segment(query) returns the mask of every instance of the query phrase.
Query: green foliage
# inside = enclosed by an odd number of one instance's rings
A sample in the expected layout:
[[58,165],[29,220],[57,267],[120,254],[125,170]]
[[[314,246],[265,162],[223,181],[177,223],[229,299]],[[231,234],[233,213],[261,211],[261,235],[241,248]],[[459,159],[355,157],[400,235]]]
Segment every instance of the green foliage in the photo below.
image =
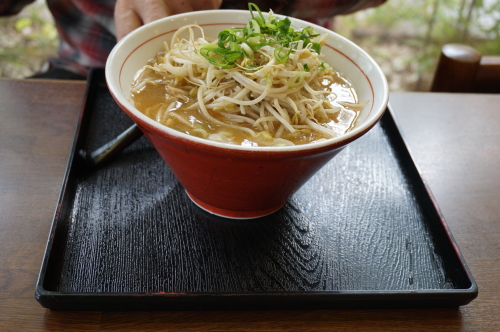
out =
[[[407,69],[405,74],[408,76],[415,73],[422,79],[431,77],[443,45],[449,43],[463,43],[475,47],[481,54],[492,55],[500,54],[500,1],[494,0],[423,0],[419,1],[405,0],[388,0],[385,4],[376,8],[358,12],[335,19],[334,30],[357,43],[374,56],[383,56],[375,59],[380,63],[386,63],[386,73],[389,77],[394,74],[392,63],[397,57],[399,62],[406,65]],[[389,47],[394,44],[399,49],[407,49],[406,53],[394,53],[388,54],[377,50],[382,47]],[[426,88],[414,86],[408,88],[425,89]]]
[[38,71],[45,62],[47,57],[55,55],[58,43],[58,35],[53,20],[44,3],[38,1],[27,7],[18,15],[14,17],[4,17],[0,18],[0,76],[18,78],[22,78],[33,74]]
[[18,19],[17,19],[14,26],[15,26],[15,28],[18,32],[22,32],[25,28],[30,27],[32,26],[32,22],[31,18],[27,17],[23,17]]
[[492,5],[488,7],[485,6],[483,1],[481,0],[480,3],[482,6],[477,5],[478,11],[477,9],[475,19],[478,20],[485,17],[492,18],[489,22],[489,24],[481,25],[479,28],[488,38],[479,42],[472,42],[473,46],[480,52],[483,54],[494,55],[500,54],[500,1],[494,1]]

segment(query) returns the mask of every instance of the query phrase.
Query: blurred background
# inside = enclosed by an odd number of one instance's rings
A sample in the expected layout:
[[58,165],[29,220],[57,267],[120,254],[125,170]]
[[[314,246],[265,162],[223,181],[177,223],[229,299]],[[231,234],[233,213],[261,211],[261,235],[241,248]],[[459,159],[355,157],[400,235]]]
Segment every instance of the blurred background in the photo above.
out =
[[[428,91],[442,46],[447,43],[463,43],[472,46],[484,55],[500,55],[500,0],[389,0],[384,5],[349,15],[334,17],[333,22],[333,30],[353,41],[367,51],[380,65],[387,76],[391,91]],[[0,77],[24,78],[42,70],[47,58],[56,53],[58,42],[57,32],[44,0],[39,0],[28,6],[17,16],[0,18]]]

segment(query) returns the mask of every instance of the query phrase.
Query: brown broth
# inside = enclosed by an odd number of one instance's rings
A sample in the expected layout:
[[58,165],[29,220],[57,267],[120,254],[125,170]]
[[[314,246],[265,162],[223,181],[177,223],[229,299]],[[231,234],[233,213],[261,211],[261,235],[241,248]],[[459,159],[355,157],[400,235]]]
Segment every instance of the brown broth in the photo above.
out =
[[[139,92],[131,94],[136,108],[150,118],[162,124],[187,134],[204,138],[208,135],[213,140],[234,144],[249,146],[256,146],[261,145],[252,139],[251,135],[243,131],[226,126],[210,123],[199,109],[187,109],[186,107],[196,102],[196,96],[192,96],[187,100],[179,100],[167,94],[165,85],[156,85],[148,84]],[[336,99],[331,103],[335,105],[338,101],[354,103],[358,102],[354,90],[349,82],[336,73],[334,82],[323,82],[323,87],[336,95]],[[359,111],[353,110],[347,110],[334,114],[329,116],[328,121],[340,131],[349,131],[354,125]],[[298,130],[294,133],[285,131],[281,137],[292,142],[296,145],[310,143],[322,139],[330,138],[319,132],[308,130]],[[169,112],[179,114],[187,123],[174,116],[164,116],[164,112],[172,102],[176,102],[176,109]],[[230,123],[227,117],[216,111],[208,111],[215,119]],[[258,132],[258,130],[249,123],[232,123],[246,127]],[[346,121],[342,121],[345,117],[350,118]],[[239,114],[239,108],[234,113]]]

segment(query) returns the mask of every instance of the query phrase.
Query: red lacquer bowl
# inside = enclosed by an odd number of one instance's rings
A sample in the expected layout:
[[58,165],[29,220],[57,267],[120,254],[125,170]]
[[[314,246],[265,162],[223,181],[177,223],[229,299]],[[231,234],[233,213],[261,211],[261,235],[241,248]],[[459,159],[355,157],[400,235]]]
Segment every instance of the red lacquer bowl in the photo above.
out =
[[[110,54],[106,67],[106,80],[111,93],[118,104],[138,125],[181,183],[194,203],[213,214],[231,218],[246,219],[267,215],[281,208],[293,194],[316,172],[347,145],[367,132],[379,121],[386,107],[388,99],[388,87],[385,77],[380,68],[368,54],[351,42],[337,34],[318,26],[313,26],[317,32],[330,34],[326,44],[322,49],[326,61],[350,80],[356,89],[360,101],[369,101],[359,116],[357,126],[345,135],[321,142],[288,147],[247,147],[215,142],[187,135],[162,125],[144,115],[133,106],[129,92],[135,73],[162,49],[164,41],[168,42],[177,29],[187,24],[197,24],[204,27],[206,40],[216,39],[220,30],[246,24],[250,16],[247,11],[218,10],[195,12],[172,16],[146,25],[132,32],[119,42]],[[299,28],[312,25],[307,22],[291,18],[293,25]]]

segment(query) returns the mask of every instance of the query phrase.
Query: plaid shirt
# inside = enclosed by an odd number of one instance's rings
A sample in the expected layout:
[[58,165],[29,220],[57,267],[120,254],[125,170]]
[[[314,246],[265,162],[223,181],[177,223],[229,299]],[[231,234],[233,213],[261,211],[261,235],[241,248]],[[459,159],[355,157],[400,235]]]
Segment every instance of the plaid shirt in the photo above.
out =
[[[52,67],[61,68],[74,72],[83,76],[87,75],[88,68],[104,66],[108,55],[116,43],[115,30],[113,17],[115,0],[47,0],[47,4],[55,19],[56,26],[60,37],[60,44],[58,50],[58,57],[49,59]],[[382,4],[385,0],[253,0],[263,10],[267,12],[267,8],[272,8],[274,12],[307,20],[328,27],[328,18],[334,15],[347,13]],[[0,15],[12,15],[20,11],[25,5],[35,0],[0,0]],[[224,0],[222,5],[223,9],[248,9],[248,4],[239,0]]]

